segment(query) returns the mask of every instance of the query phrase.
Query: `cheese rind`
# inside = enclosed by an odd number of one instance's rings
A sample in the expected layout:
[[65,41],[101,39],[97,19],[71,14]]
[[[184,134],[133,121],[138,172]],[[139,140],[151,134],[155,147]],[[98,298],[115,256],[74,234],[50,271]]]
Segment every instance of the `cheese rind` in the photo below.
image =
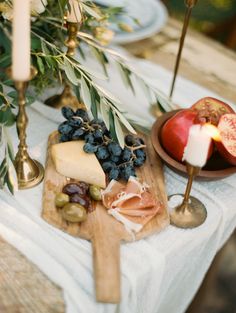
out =
[[84,144],[84,141],[71,141],[53,145],[51,149],[51,155],[56,169],[58,173],[64,176],[75,179],[79,181],[83,181],[89,184],[96,185],[102,188],[106,188],[106,178],[102,168],[94,153],[90,154],[84,152],[83,148]]

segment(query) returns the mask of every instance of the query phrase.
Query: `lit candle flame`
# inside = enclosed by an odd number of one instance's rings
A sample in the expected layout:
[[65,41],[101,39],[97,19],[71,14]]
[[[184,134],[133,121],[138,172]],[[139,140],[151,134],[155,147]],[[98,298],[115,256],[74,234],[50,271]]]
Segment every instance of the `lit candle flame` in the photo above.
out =
[[221,141],[221,138],[220,133],[218,129],[218,128],[213,125],[209,123],[207,123],[202,126],[203,128],[213,140],[217,141]]

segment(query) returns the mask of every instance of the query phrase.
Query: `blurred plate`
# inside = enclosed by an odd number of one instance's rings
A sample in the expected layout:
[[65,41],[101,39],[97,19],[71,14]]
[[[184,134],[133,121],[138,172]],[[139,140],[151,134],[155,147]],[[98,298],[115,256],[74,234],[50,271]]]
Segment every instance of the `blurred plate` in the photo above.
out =
[[[118,17],[119,22],[125,23],[132,27],[134,30],[131,34],[123,31],[118,28],[116,24],[111,24],[111,29],[115,32],[114,43],[128,43],[146,38],[160,31],[165,24],[167,20],[168,15],[166,7],[158,0],[95,0],[95,4],[103,6],[114,6],[123,7],[126,13]],[[138,25],[132,20],[137,19],[141,25]]]
[[[175,160],[169,155],[167,153],[162,146],[160,136],[161,131],[162,127],[166,121],[172,117],[175,113],[180,110],[176,110],[164,114],[156,120],[152,128],[151,135],[152,143],[156,152],[167,166],[168,166],[180,174],[186,176],[187,174],[185,165]],[[214,153],[208,161],[206,165],[200,172],[198,176],[199,179],[208,180],[214,180],[224,178],[233,174],[236,173],[236,166],[231,165],[222,159],[218,153]]]

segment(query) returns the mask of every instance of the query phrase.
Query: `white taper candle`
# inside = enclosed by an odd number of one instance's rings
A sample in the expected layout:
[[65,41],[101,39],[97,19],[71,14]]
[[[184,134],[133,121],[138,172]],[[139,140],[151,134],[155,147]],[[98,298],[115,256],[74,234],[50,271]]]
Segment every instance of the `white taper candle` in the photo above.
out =
[[183,160],[192,165],[198,167],[203,167],[206,163],[208,155],[210,145],[211,141],[211,137],[208,132],[204,129],[204,126],[198,125],[194,125],[190,127],[188,139],[187,144],[184,151]]
[[12,72],[13,80],[18,81],[28,81],[30,78],[30,0],[13,0],[13,28],[12,51]]
[[69,10],[67,18],[67,21],[73,23],[80,23],[82,18],[82,17],[79,5],[79,1],[77,0],[69,0]]

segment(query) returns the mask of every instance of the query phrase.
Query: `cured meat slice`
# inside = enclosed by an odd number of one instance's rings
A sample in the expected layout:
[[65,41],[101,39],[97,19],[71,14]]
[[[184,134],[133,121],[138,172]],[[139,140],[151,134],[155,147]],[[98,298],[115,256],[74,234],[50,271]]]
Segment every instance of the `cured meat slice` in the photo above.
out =
[[141,184],[135,177],[131,177],[126,186],[116,181],[112,181],[107,188],[103,193],[103,202],[104,206],[108,209],[108,213],[124,224],[127,230],[136,232],[142,229],[142,227],[156,215],[160,208],[160,204],[154,197],[151,193],[147,184]]
[[159,206],[155,206],[148,209],[127,209],[121,209],[117,208],[118,212],[120,212],[122,214],[130,216],[135,216],[144,217],[156,214],[159,209]]
[[150,192],[149,192],[146,191],[139,195],[133,195],[132,197],[128,198],[124,201],[121,203],[117,202],[119,203],[114,207],[116,207],[123,210],[132,210],[137,209],[135,210],[147,209],[152,207],[156,205],[156,201],[155,200]]
[[103,203],[106,208],[111,208],[113,202],[119,198],[121,196],[125,189],[125,186],[117,181],[116,180],[112,180],[107,187],[102,193],[102,197]]
[[130,193],[140,195],[145,191],[148,186],[149,185],[143,184],[141,184],[136,178],[131,176],[126,186],[125,191],[128,195]]

